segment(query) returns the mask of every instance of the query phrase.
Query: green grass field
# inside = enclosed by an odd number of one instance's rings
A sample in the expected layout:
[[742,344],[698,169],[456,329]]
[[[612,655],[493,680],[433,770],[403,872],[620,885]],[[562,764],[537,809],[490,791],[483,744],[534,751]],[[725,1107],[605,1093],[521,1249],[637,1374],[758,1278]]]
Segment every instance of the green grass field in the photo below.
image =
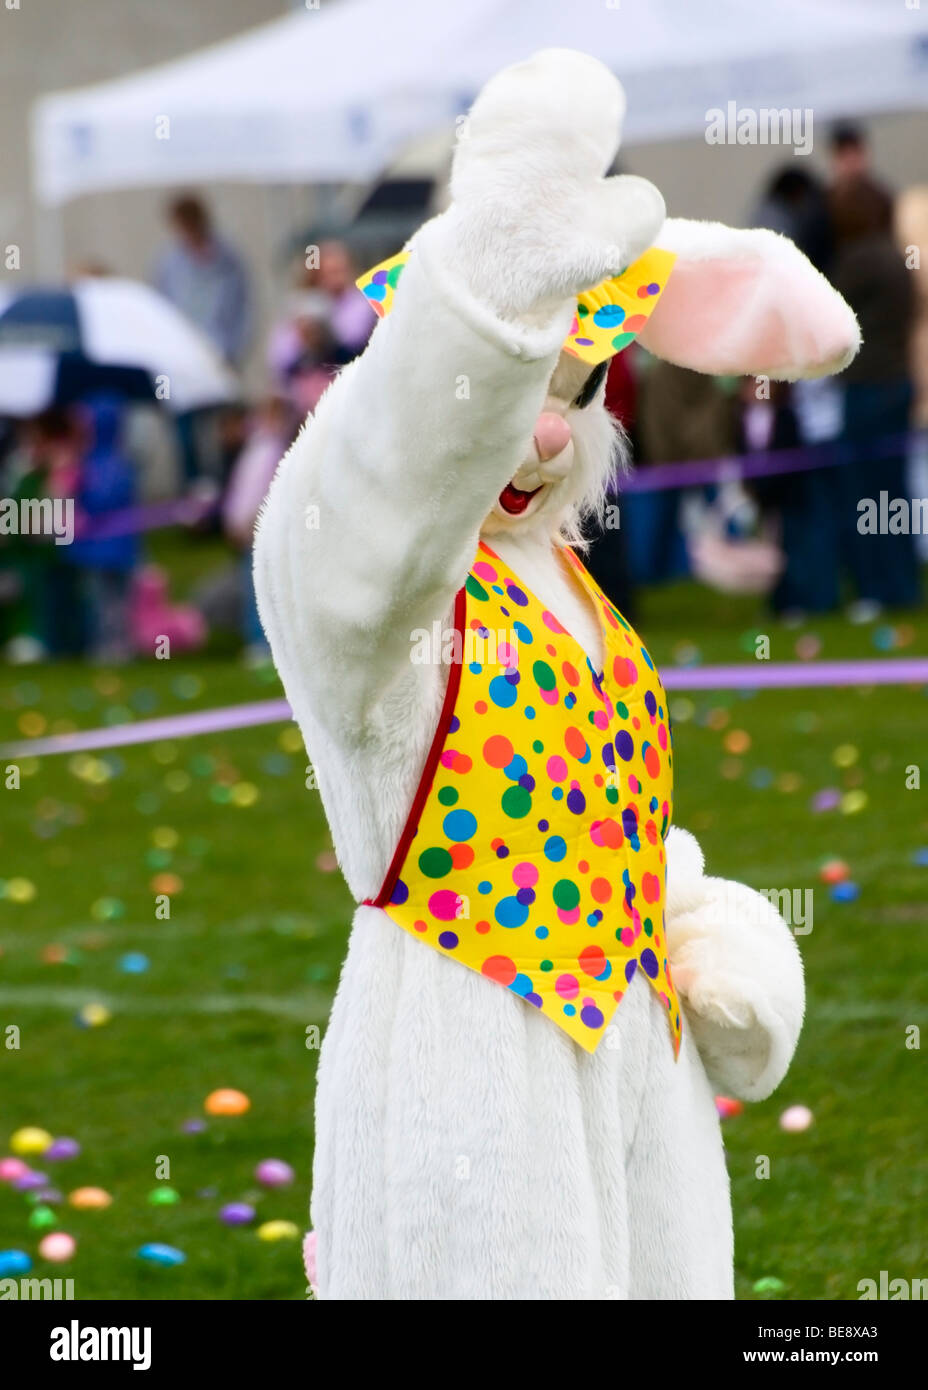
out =
[[[39,1260],[27,1197],[0,1183],[0,1247],[31,1252],[35,1274],[72,1276],[78,1298],[304,1298],[298,1242],[257,1240],[254,1228],[229,1228],[216,1215],[225,1201],[254,1200],[258,1223],[279,1218],[305,1226],[312,1153],[312,1103],[317,1052],[306,1046],[306,1028],[325,1023],[344,949],[352,905],[334,865],[317,794],[303,785],[306,760],[291,726],[280,725],[83,756],[21,760],[22,788],[0,790],[0,1153],[15,1129],[34,1124],[82,1143],[78,1159],[41,1166],[61,1193],[96,1184],[113,1195],[108,1209],[83,1211],[61,1204],[55,1226],[76,1236],[79,1253],[66,1267]],[[782,1281],[765,1296],[853,1299],[862,1278],[928,1276],[925,1052],[906,1046],[906,1028],[925,1025],[928,866],[916,862],[928,843],[928,790],[905,789],[906,767],[926,758],[926,689],[891,688],[674,696],[676,819],[700,837],[711,871],[763,887],[814,888],[814,927],[801,941],[809,989],[807,1023],[793,1068],[777,1096],[724,1123],[735,1210],[738,1296],[754,1299],[759,1279]],[[64,666],[2,672],[0,739],[83,728],[276,695],[278,685],[242,668],[222,644],[204,656],[107,671]],[[728,600],[684,583],[646,596],[637,625],[665,672],[697,646],[702,661],[751,660],[755,630],[770,634],[772,660],[792,660],[799,637],[817,635],[822,657],[877,656],[873,631],[833,619],[790,632],[762,618],[754,600]],[[215,1087],[238,1087],[252,1102],[242,1117],[208,1118],[202,1133],[183,1132]],[[861,893],[854,903],[834,903],[817,873],[829,856],[846,860]],[[265,1157],[285,1158],[297,1171],[292,1187],[262,1191],[252,1170]],[[907,655],[926,651],[928,620],[888,619]],[[163,1269],[137,1259],[138,1246],[155,1240],[181,1248],[187,1263]],[[797,1102],[811,1107],[816,1121],[804,1134],[786,1134],[777,1125],[782,1109]],[[854,795],[839,809],[814,814],[810,799],[826,787]],[[174,556],[185,582],[212,552],[209,543]],[[179,1203],[150,1204],[165,1157]],[[80,1009],[96,1002],[112,1012],[102,1027],[78,1026]],[[120,964],[130,951],[149,958],[145,973],[128,974]],[[154,917],[157,892],[171,896],[170,920]],[[754,1176],[759,1155],[770,1157],[770,1179]]]

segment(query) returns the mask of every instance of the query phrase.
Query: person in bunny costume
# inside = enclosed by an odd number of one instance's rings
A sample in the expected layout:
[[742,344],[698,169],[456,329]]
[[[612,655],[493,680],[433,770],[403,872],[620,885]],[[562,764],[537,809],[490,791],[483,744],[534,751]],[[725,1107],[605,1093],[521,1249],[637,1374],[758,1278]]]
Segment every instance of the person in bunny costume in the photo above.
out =
[[698,843],[672,822],[672,754],[665,694],[646,648],[581,565],[583,530],[600,512],[621,441],[604,407],[602,358],[636,335],[650,352],[694,370],[792,379],[840,371],[860,344],[853,313],[793,244],[774,233],[666,218],[661,193],[642,177],[604,177],[618,149],[625,95],[609,70],[579,51],[547,50],[498,74],[478,95],[455,151],[449,209],[422,227],[395,265],[369,280],[369,295],[392,299],[364,354],[342,372],[281,464],[259,522],[254,563],[262,622],[315,769],[341,867],[359,906],[319,1063],[312,1212],[319,1297],[330,1299],[718,1299],[733,1297],[733,1220],[713,1089],[751,1100],[766,1097],[786,1074],[805,1009],[801,961],[792,934],[767,900],[747,887],[707,876]]

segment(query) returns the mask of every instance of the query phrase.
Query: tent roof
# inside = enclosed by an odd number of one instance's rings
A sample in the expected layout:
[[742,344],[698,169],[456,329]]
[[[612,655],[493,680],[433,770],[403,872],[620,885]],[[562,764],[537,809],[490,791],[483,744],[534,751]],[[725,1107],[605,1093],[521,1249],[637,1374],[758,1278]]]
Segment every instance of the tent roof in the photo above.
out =
[[707,111],[733,100],[741,106],[812,108],[816,122],[840,115],[925,106],[928,89],[928,10],[874,0],[569,0],[468,0],[467,5],[436,5],[433,0],[342,0],[272,22],[209,48],[120,79],[42,97],[32,112],[35,190],[43,204],[56,205],[87,191],[227,179],[266,182],[365,180],[376,176],[413,141],[454,122],[492,72],[547,45],[580,47],[601,58],[623,79],[630,100],[624,138],[630,143],[704,133]]

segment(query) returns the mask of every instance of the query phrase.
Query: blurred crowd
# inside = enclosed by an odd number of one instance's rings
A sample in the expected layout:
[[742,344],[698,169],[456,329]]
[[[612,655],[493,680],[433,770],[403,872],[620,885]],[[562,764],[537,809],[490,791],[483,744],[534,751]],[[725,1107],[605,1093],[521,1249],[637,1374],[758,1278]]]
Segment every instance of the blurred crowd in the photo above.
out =
[[[612,360],[606,402],[625,427],[636,464],[689,464],[694,485],[630,493],[621,498],[620,525],[606,530],[592,549],[591,566],[621,605],[633,612],[636,588],[690,573],[719,588],[767,595],[774,611],[784,616],[831,611],[847,604],[850,617],[863,621],[888,608],[920,602],[919,535],[860,533],[857,503],[867,497],[909,498],[928,493],[924,440],[908,432],[928,425],[928,298],[917,249],[928,246],[928,186],[894,196],[873,171],[865,132],[845,122],[832,131],[828,176],[821,180],[795,161],[776,173],[746,221],[790,236],[848,300],[860,319],[864,348],[841,377],[792,384],[712,379],[655,360],[634,346]],[[346,242],[330,239],[302,254],[264,348],[265,396],[251,403],[211,405],[171,415],[178,475],[166,491],[199,499],[198,534],[223,533],[232,553],[228,564],[183,605],[171,602],[168,577],[147,563],[146,529],[135,520],[149,496],[155,430],[144,408],[112,391],[93,391],[27,419],[0,423],[0,496],[18,505],[31,499],[74,499],[74,543],[55,546],[48,535],[6,534],[0,541],[0,649],[9,662],[80,656],[109,663],[152,651],[153,634],[173,633],[181,645],[197,646],[213,625],[234,624],[250,661],[268,657],[250,580],[253,527],[277,464],[337,371],[363,350],[376,319],[354,283],[359,269]],[[256,319],[252,278],[241,254],[216,228],[204,200],[188,193],[167,207],[168,239],[152,270],[151,284],[200,329],[229,367],[238,371],[254,346]],[[698,461],[739,456],[796,459],[802,450],[846,448],[840,465],[783,472],[765,466],[754,479],[708,484],[699,476]],[[83,266],[81,274],[105,274],[101,267]]]
[[[773,611],[788,618],[836,610],[844,604],[852,621],[873,620],[883,608],[913,606],[921,601],[920,565],[928,538],[900,528],[889,534],[869,534],[858,529],[860,499],[928,499],[928,465],[924,441],[909,432],[928,426],[928,292],[918,259],[928,244],[928,185],[894,196],[874,172],[865,131],[844,121],[831,132],[828,175],[822,181],[794,161],[776,172],[745,221],[789,236],[847,299],[860,321],[863,345],[855,361],[839,376],[793,384],[711,378],[655,360],[634,348],[617,357],[610,374],[608,403],[627,429],[638,465],[692,461],[695,480],[698,461],[739,456],[764,461],[755,479],[712,486],[630,494],[622,502],[620,540],[606,535],[594,550],[594,564],[633,610],[632,583],[655,583],[689,571],[722,589],[768,593]],[[814,450],[841,465],[800,469]]]
[[[75,541],[55,545],[49,518],[36,507],[28,533],[13,530],[0,541],[0,653],[12,663],[78,656],[109,664],[152,652],[158,634],[173,638],[173,651],[203,642],[212,623],[237,626],[249,660],[266,660],[267,650],[257,612],[251,576],[251,547],[255,521],[279,461],[338,369],[362,351],[376,319],[354,282],[359,271],[346,244],[334,239],[309,249],[295,268],[292,285],[266,343],[267,394],[253,403],[214,404],[171,415],[175,479],[152,484],[152,475],[163,470],[164,412],[155,428],[150,408],[112,392],[92,392],[0,426],[0,492],[18,516],[28,504],[73,499]],[[216,230],[204,200],[184,194],[167,207],[169,238],[151,273],[152,285],[196,326],[230,368],[239,370],[253,345],[255,318],[252,276],[237,249]],[[193,536],[221,532],[238,558],[203,585],[192,605],[170,602],[168,575],[147,563],[143,503],[160,489],[195,500]],[[87,263],[74,269],[77,276],[107,275],[106,267]]]

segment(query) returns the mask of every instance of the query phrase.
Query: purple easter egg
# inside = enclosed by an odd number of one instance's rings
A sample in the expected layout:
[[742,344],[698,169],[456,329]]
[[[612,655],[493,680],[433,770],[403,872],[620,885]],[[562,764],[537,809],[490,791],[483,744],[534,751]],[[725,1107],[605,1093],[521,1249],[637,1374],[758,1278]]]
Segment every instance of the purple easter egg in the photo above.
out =
[[265,1187],[279,1187],[288,1185],[293,1181],[295,1176],[293,1168],[282,1160],[271,1158],[260,1161],[255,1170],[255,1178]]
[[252,1222],[255,1216],[255,1207],[243,1202],[233,1202],[225,1205],[220,1209],[219,1216],[220,1220],[226,1224],[234,1226],[246,1225]]
[[72,1138],[65,1137],[55,1139],[42,1155],[46,1160],[53,1161],[69,1160],[78,1156],[82,1150],[80,1144]]
[[49,1182],[48,1175],[39,1172],[29,1171],[21,1176],[13,1182],[13,1186],[16,1190],[24,1192],[32,1191],[47,1186]]
[[199,1118],[194,1117],[185,1121],[181,1127],[183,1132],[189,1134],[202,1133],[207,1127],[206,1122]]

